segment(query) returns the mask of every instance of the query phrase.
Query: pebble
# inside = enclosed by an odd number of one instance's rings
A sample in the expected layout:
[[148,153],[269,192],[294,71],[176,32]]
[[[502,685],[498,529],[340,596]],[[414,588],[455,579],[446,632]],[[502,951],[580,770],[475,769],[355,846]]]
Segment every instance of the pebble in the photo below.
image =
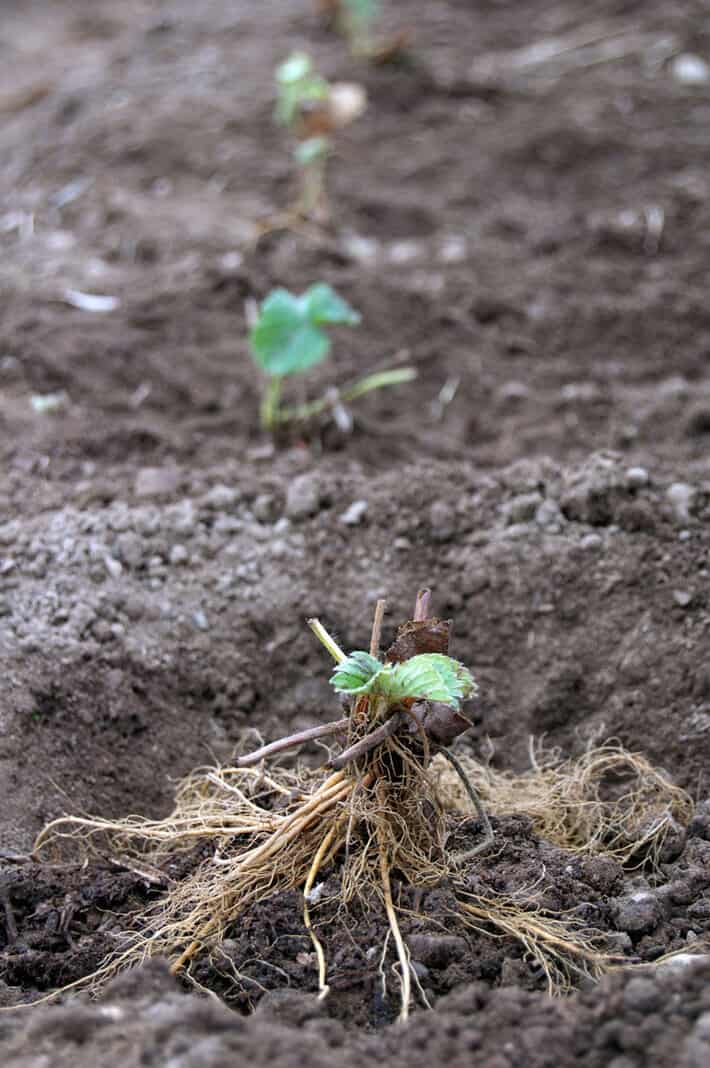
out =
[[230,509],[239,499],[239,492],[233,487],[229,487],[223,484],[217,484],[210,489],[201,499],[201,504],[210,510],[221,511]]
[[421,242],[412,239],[391,242],[386,249],[386,254],[387,258],[390,263],[400,265],[413,262],[422,255],[424,246]]
[[179,470],[175,467],[165,467],[159,468],[147,467],[140,469],[137,473],[134,484],[134,492],[137,497],[146,497],[170,495],[178,490],[181,479]]
[[360,524],[368,509],[368,500],[360,499],[352,502],[346,510],[339,517],[339,521],[344,524],[350,526],[354,526]]
[[670,957],[655,964],[654,969],[657,974],[665,972],[681,971],[686,968],[701,965],[705,967],[710,963],[710,954],[681,953]]
[[0,526],[0,545],[8,546],[17,540],[20,533],[20,525],[17,520],[13,520],[1,525]]
[[641,466],[628,468],[625,475],[627,486],[632,489],[637,489],[642,488],[648,485],[650,481],[650,477],[648,471]]
[[682,524],[686,524],[691,520],[690,511],[695,495],[695,488],[687,483],[677,482],[670,485],[666,492],[666,496],[669,502],[676,520]]
[[130,531],[121,534],[116,541],[115,548],[116,555],[121,562],[133,569],[139,568],[143,559],[143,543],[140,537],[135,533]]
[[556,501],[552,499],[544,499],[535,512],[535,520],[537,524],[545,528],[555,531],[560,530],[566,521]]
[[530,389],[522,382],[512,380],[503,384],[498,391],[498,400],[502,405],[511,407],[519,405],[526,401],[530,394]]
[[350,232],[343,235],[341,239],[343,250],[349,257],[364,265],[369,266],[373,265],[377,258],[379,253],[379,243],[374,239]]
[[276,498],[271,494],[262,493],[258,495],[254,501],[252,508],[252,512],[254,516],[259,522],[264,523],[272,522],[275,518],[277,510]]
[[516,523],[506,527],[503,536],[511,540],[524,539],[529,537],[532,529],[528,523]]
[[107,553],[104,557],[104,563],[106,570],[110,577],[117,578],[123,573],[123,566],[121,562],[113,556]]
[[671,74],[678,83],[685,85],[703,85],[710,81],[710,66],[703,58],[693,53],[682,53],[674,57],[670,66]]
[[309,517],[318,512],[320,504],[320,482],[316,473],[308,472],[298,476],[289,484],[286,499],[286,514],[289,518],[298,520]]
[[662,918],[662,907],[657,897],[648,891],[638,891],[633,893],[616,898],[611,903],[616,926],[620,930],[632,933],[643,933],[653,930],[660,922]]
[[207,630],[209,626],[207,618],[203,610],[198,610],[193,613],[192,618],[193,622],[197,629],[202,630]]
[[580,547],[585,550],[594,551],[601,549],[603,545],[603,540],[600,535],[592,532],[583,536],[580,541]]
[[129,594],[126,598],[122,608],[129,620],[136,622],[141,619],[144,613],[144,604],[141,598],[137,595]]
[[675,604],[681,608],[685,608],[689,606],[693,599],[693,595],[689,591],[681,590],[675,590],[673,593],[673,599]]
[[189,553],[186,547],[181,544],[176,544],[170,549],[169,556],[169,562],[173,565],[182,565],[188,562],[189,557]]
[[501,506],[501,513],[508,525],[523,523],[534,518],[538,509],[543,503],[543,498],[538,492],[517,495]]
[[176,505],[168,509],[166,513],[167,526],[176,534],[185,537],[190,537],[194,534],[197,523],[197,518],[193,502],[189,499],[185,499]]
[[91,630],[94,637],[98,642],[103,643],[110,641],[113,637],[113,633],[110,624],[106,621],[102,619],[96,619],[92,625]]
[[133,519],[133,524],[135,531],[139,534],[146,536],[150,536],[158,532],[161,526],[162,520],[161,514],[159,510],[151,507],[139,509],[134,512]]
[[114,506],[114,509],[108,518],[108,527],[117,533],[125,532],[132,526],[132,518],[125,505],[119,503],[118,507]]

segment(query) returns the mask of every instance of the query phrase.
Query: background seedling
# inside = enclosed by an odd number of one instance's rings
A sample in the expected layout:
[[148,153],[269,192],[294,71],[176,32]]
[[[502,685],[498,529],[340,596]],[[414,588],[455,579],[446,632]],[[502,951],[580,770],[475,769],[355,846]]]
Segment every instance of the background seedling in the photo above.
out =
[[413,368],[396,368],[373,373],[338,391],[331,390],[315,401],[296,406],[281,407],[282,382],[285,377],[301,373],[324,361],[330,351],[331,343],[327,333],[327,327],[342,325],[358,325],[361,316],[326,283],[316,283],[299,296],[281,288],[273,290],[263,302],[250,334],[250,345],[254,362],[267,375],[260,414],[262,428],[269,431],[284,423],[306,421],[337,405],[346,404],[372,390],[409,381],[417,376]]
[[296,139],[294,154],[301,178],[301,194],[296,209],[296,215],[308,217],[323,209],[327,163],[333,149],[333,136],[337,130],[349,124],[362,113],[366,105],[366,95],[361,86],[349,83],[330,83],[315,71],[310,56],[297,51],[276,69],[277,98],[274,116],[277,123],[288,128]]
[[375,27],[381,11],[379,0],[318,0],[317,6],[320,13],[333,27],[347,39],[352,55],[365,57],[378,62],[386,62],[400,55],[409,43],[410,35],[409,31],[401,31],[383,42],[375,43]]

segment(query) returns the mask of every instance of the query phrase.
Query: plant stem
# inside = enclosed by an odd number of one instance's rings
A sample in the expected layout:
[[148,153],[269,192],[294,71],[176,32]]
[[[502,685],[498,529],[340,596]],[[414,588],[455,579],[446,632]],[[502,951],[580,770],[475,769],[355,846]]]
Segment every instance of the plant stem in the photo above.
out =
[[401,712],[395,712],[387,721],[343,751],[337,756],[331,760],[328,766],[335,770],[340,770],[352,761],[364,755],[379,744],[395,733],[402,720]]
[[422,622],[427,619],[429,612],[431,593],[430,588],[422,588],[417,592],[413,619],[417,622]]
[[310,628],[319,640],[328,651],[336,662],[340,663],[346,659],[346,655],[329,634],[317,618],[306,620]]
[[272,431],[276,425],[284,417],[279,408],[281,394],[282,376],[278,375],[270,375],[267,379],[260,409],[260,417],[262,429]]
[[378,599],[376,606],[371,635],[370,648],[370,654],[379,659],[382,624],[386,605],[385,599]]
[[381,388],[410,382],[418,376],[415,368],[406,367],[386,370],[367,375],[350,386],[336,391],[329,391],[317,400],[300,405],[282,408],[279,414],[280,421],[305,421],[318,415],[338,402],[349,403],[369,392]]
[[277,753],[304,744],[309,741],[346,730],[349,722],[347,718],[310,728],[267,744],[254,751],[239,758],[236,762],[236,767],[243,768],[249,766]]
[[325,185],[325,179],[327,159],[327,153],[303,166],[302,173],[302,189],[300,201],[298,207],[299,213],[306,218],[310,218],[316,210],[322,201]]

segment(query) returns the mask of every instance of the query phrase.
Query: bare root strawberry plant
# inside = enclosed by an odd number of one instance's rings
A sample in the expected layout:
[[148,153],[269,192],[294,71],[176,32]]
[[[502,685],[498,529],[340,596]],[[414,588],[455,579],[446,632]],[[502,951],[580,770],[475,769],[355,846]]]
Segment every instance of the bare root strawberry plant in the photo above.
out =
[[[315,949],[320,997],[329,993],[327,944],[317,918],[326,872],[337,873],[337,907],[342,913],[356,898],[369,907],[378,902],[388,924],[400,986],[400,1019],[407,1019],[414,996],[410,955],[402,929],[397,887],[408,886],[421,893],[445,883],[453,890],[453,913],[461,926],[515,937],[547,976],[550,990],[566,988],[576,974],[598,977],[610,964],[595,933],[570,919],[527,907],[504,895],[474,894],[466,873],[472,862],[485,863],[485,851],[496,846],[487,808],[496,813],[510,801],[510,780],[481,777],[481,765],[458,758],[449,747],[471,726],[470,709],[479,689],[469,668],[449,655],[450,622],[431,616],[429,590],[418,593],[413,618],[400,627],[392,645],[381,654],[384,601],[378,601],[368,649],[345,653],[317,618],[308,625],[336,663],[330,681],[343,706],[339,718],[277,740],[237,758],[231,766],[198,769],[179,787],[174,810],[164,821],[134,817],[121,821],[67,817],[49,823],[36,842],[37,852],[68,838],[81,841],[86,849],[108,847],[136,864],[163,870],[171,859],[201,843],[209,847],[203,860],[138,918],[127,945],[108,959],[97,972],[73,985],[96,985],[119,970],[158,953],[170,958],[172,971],[191,979],[194,960],[214,953],[240,917],[275,894],[301,889],[303,922]],[[520,792],[521,806],[556,806],[557,839],[575,849],[604,849],[610,830],[618,829],[619,811],[605,821],[603,810],[585,842],[578,821],[598,783],[589,778],[563,811],[560,791],[544,790],[553,780],[546,771]],[[652,793],[630,792],[644,803],[631,807],[627,828],[639,830],[639,810],[653,802],[669,818],[687,816],[685,796],[660,775],[646,783],[653,770],[638,765],[635,772]],[[322,768],[289,771],[272,762],[279,754],[319,738],[329,740],[329,757]],[[475,844],[456,853],[446,843],[474,817]],[[642,844],[658,844],[668,823],[660,818]],[[448,767],[460,791],[457,795],[441,768]],[[568,767],[561,778],[575,781],[576,770]],[[479,796],[481,785],[487,795],[485,808]]]

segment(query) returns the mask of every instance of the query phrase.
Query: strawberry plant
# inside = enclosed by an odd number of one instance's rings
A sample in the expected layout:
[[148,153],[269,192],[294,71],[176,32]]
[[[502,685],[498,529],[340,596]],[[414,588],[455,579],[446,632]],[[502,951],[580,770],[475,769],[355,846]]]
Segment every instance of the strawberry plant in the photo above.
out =
[[337,405],[344,405],[372,390],[409,381],[416,376],[412,368],[396,368],[373,373],[338,391],[329,391],[314,401],[294,406],[281,406],[281,395],[284,378],[305,372],[326,359],[331,347],[327,328],[340,325],[356,326],[360,321],[361,316],[326,283],[316,283],[299,296],[281,288],[274,289],[263,302],[250,334],[250,345],[253,359],[266,378],[260,412],[261,427],[270,432],[285,423],[306,421]]
[[287,127],[296,141],[293,153],[300,173],[301,193],[296,210],[297,215],[309,217],[323,205],[327,162],[333,150],[333,136],[335,132],[358,117],[365,108],[366,98],[361,86],[348,83],[330,83],[315,71],[310,57],[306,53],[295,52],[275,70],[277,95],[274,117],[277,124]]

